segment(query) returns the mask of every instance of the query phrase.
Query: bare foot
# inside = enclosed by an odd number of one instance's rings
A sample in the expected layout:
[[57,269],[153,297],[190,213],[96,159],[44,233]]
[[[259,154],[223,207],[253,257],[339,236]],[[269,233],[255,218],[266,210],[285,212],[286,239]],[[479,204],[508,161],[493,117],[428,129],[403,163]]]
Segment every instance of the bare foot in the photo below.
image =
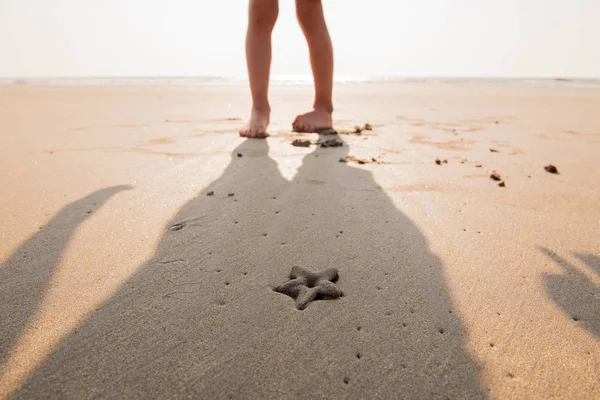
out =
[[246,126],[239,131],[240,136],[250,138],[265,138],[268,136],[267,129],[270,122],[270,110],[263,110],[253,109],[251,113],[250,119]]
[[298,115],[293,123],[293,129],[298,132],[315,132],[326,129],[332,128],[332,114],[324,109],[316,109],[312,111],[301,115]]

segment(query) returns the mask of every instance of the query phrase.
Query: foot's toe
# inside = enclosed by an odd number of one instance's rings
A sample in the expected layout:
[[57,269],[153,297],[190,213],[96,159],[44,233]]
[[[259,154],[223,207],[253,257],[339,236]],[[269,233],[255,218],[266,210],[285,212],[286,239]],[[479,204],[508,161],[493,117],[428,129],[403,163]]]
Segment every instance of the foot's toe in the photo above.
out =
[[296,125],[296,130],[299,132],[309,132],[307,124],[300,120],[299,120]]
[[264,138],[268,136],[267,131],[262,128],[255,128],[251,130],[250,135],[249,137],[254,138]]
[[305,132],[305,128],[306,128],[302,118],[304,116],[302,115],[298,115],[294,121],[292,125],[294,129],[295,130],[299,132]]

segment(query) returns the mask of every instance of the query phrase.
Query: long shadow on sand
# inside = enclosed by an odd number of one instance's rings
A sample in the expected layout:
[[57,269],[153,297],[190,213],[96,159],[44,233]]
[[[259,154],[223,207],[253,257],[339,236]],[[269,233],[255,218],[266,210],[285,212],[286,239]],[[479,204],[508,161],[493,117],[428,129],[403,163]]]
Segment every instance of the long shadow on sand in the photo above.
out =
[[[600,287],[574,266],[555,253],[545,248],[540,248],[540,251],[546,255],[565,270],[563,274],[549,274],[543,275],[547,293],[551,297],[564,313],[597,337],[600,337]],[[574,253],[574,256],[587,264],[590,269],[600,276],[600,257],[590,254],[586,254]]]
[[96,210],[113,196],[124,190],[130,189],[130,186],[116,186],[99,190],[66,206],[45,226],[26,241],[0,265],[0,365],[5,362],[11,351],[37,311],[58,264],[75,230],[89,217],[92,210]]
[[[477,366],[466,350],[466,333],[446,287],[442,264],[430,251],[425,237],[382,191],[368,171],[337,161],[348,153],[348,148],[316,149],[304,157],[302,166],[292,181],[284,180],[275,161],[268,156],[268,141],[248,140],[235,149],[223,175],[181,208],[166,228],[154,256],[108,301],[67,336],[13,396],[17,397],[202,398],[270,398],[283,396],[321,398],[485,398],[487,393],[480,385]],[[346,293],[342,299],[313,302],[303,311],[295,310],[292,298],[271,291],[271,285],[285,281],[290,268],[295,264],[317,270],[332,266],[340,269],[339,287]]]

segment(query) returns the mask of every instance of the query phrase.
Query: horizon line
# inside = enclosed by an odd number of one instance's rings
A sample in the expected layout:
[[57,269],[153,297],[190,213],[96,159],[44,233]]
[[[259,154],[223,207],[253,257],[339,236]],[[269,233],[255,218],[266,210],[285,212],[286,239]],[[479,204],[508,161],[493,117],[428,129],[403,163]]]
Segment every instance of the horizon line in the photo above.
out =
[[[239,75],[227,76],[200,75],[196,76],[186,75],[182,76],[174,75],[154,76],[134,75],[110,76],[91,75],[89,76],[52,76],[30,77],[0,77],[0,85],[79,85],[152,84],[248,84],[248,77]],[[379,75],[373,76],[349,75],[339,75],[334,77],[334,82],[339,84],[352,83],[374,84],[413,83],[437,83],[441,84],[460,83],[473,83],[480,82],[490,83],[571,84],[579,84],[596,85],[600,84],[600,77],[581,77],[543,76],[539,77],[483,76],[405,76],[398,75],[392,76]],[[270,80],[272,84],[294,84],[301,85],[314,83],[312,75],[302,74],[273,74]]]

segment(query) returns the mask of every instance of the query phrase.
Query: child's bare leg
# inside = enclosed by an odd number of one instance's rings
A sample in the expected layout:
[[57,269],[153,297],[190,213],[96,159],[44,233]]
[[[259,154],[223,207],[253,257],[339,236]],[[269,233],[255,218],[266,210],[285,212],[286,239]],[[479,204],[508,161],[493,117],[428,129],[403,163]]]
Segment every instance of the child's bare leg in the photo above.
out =
[[248,70],[253,103],[250,120],[246,126],[240,130],[240,136],[262,138],[267,136],[267,128],[269,124],[270,112],[270,107],[268,99],[268,91],[271,60],[271,34],[278,16],[278,0],[249,0],[249,16],[246,40],[246,53]]
[[308,44],[315,85],[315,98],[313,111],[298,116],[292,125],[296,131],[314,131],[332,127],[332,117],[333,107],[332,100],[333,78],[333,49],[331,39],[325,21],[321,0],[296,0],[297,17]]

